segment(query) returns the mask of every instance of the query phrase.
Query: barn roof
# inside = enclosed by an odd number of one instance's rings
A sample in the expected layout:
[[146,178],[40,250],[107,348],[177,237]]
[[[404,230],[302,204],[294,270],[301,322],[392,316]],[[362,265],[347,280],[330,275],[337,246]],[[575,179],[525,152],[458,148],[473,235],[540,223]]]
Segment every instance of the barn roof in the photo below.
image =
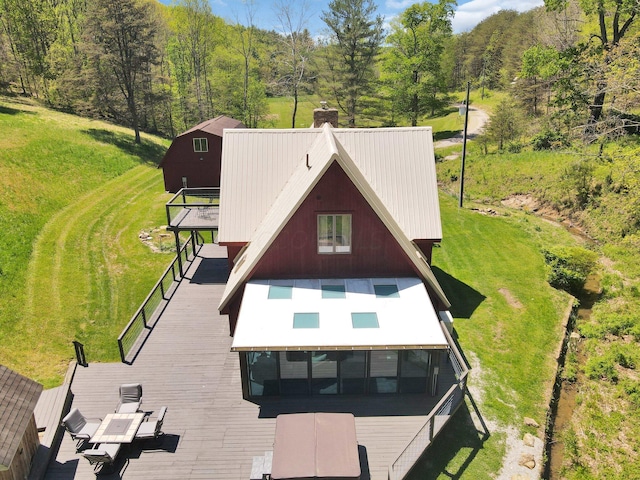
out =
[[0,364],[0,470],[9,468],[31,418],[43,387],[38,383],[15,372]]
[[[306,151],[306,155],[298,164],[282,187],[248,240],[248,246],[235,262],[227,283],[219,307],[223,311],[250,275],[256,265],[295,212],[334,161],[339,164],[394,237],[416,268],[431,286],[446,306],[450,304],[425,259],[421,255],[418,248],[412,243],[364,174],[338,139],[336,132],[327,123],[320,129],[316,129],[313,142]],[[221,185],[221,231],[222,235],[222,215],[225,203],[230,200],[224,197],[224,192],[231,190],[249,191],[253,186],[242,183]],[[242,210],[236,212],[236,216],[230,217],[227,223],[240,220],[243,215],[250,213]],[[437,190],[434,185],[437,216],[439,225],[439,209],[437,201]],[[430,129],[423,131],[424,136],[431,138]],[[269,179],[262,177],[262,183],[268,183]],[[227,151],[234,149],[227,145]],[[239,205],[246,208],[246,202]],[[241,185],[236,190],[233,185]],[[226,215],[230,215],[229,208]]]
[[[365,180],[407,237],[412,240],[425,239],[440,240],[442,235],[431,127],[414,127],[410,128],[332,129],[332,135],[345,151]],[[317,138],[322,136],[322,129],[238,130],[225,132],[222,160],[219,242],[242,243],[249,241],[258,227],[297,169],[302,164]]]
[[211,119],[207,120],[178,135],[178,137],[196,131],[201,131],[222,137],[224,128],[232,129],[239,128],[245,128],[245,125],[241,121],[222,115]]

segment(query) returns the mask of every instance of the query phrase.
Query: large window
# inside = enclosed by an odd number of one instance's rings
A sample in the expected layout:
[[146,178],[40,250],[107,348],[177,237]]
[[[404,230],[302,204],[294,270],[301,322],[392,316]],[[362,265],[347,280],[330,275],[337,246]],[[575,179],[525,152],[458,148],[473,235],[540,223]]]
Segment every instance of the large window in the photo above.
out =
[[208,152],[208,142],[207,138],[194,138],[193,140],[194,152]]
[[324,215],[318,215],[318,253],[351,253],[351,214],[336,214]]

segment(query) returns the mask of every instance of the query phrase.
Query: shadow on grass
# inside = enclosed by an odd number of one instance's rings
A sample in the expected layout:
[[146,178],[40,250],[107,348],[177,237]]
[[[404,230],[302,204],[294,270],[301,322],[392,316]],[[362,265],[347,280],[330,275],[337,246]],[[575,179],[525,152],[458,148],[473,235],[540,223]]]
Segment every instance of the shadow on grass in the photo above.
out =
[[149,163],[157,166],[166,152],[166,148],[161,145],[142,139],[140,144],[135,144],[133,131],[129,134],[121,133],[103,129],[88,129],[83,132],[100,142],[114,145],[126,153],[137,157],[145,163]]
[[476,309],[487,297],[468,285],[460,281],[437,267],[432,266],[432,270],[437,279],[447,296],[451,301],[452,305],[450,310],[451,314],[454,318],[470,318],[473,313]]
[[[408,476],[408,480],[425,480],[437,478],[441,476],[452,479],[459,479],[483,448],[485,443],[490,438],[490,433],[471,395],[467,391],[466,400],[436,438]],[[463,450],[468,451],[467,455],[455,461],[455,471],[450,471],[446,469],[452,461]]]
[[35,112],[17,109],[5,106],[0,105],[0,114],[12,115],[21,114],[26,114],[35,115]]
[[454,131],[449,130],[447,131],[441,131],[434,133],[433,138],[434,136],[434,141],[436,141],[448,139],[452,138],[461,133],[459,129]]

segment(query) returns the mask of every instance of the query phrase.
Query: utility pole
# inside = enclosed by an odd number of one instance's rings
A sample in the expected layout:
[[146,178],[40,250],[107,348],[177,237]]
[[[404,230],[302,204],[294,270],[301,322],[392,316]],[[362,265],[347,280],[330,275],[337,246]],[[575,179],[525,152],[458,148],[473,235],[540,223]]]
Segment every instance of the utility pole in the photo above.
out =
[[467,133],[469,109],[470,83],[471,82],[467,82],[467,88],[465,106],[465,118],[463,134],[463,146],[461,166],[460,182],[460,186],[459,207],[462,208],[463,206],[464,184],[464,175],[466,155]]

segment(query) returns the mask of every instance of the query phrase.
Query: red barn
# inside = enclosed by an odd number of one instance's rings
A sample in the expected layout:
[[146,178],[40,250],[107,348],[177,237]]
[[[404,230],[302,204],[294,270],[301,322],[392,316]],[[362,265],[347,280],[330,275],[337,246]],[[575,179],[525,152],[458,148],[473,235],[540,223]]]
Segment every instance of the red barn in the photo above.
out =
[[159,165],[163,170],[165,190],[174,193],[184,187],[196,188],[201,187],[220,187],[221,157],[222,153],[223,129],[246,128],[242,122],[226,116],[217,116],[219,117],[205,121],[182,133],[175,138]]
[[307,129],[230,131],[226,133],[221,185],[219,244],[227,246],[231,270],[218,310],[228,314],[233,341],[231,349],[240,353],[243,393],[246,398],[266,395],[404,393],[434,392],[441,360],[450,346],[439,321],[448,317],[449,303],[430,267],[431,248],[442,236],[431,128],[338,129],[326,123],[320,128]]

